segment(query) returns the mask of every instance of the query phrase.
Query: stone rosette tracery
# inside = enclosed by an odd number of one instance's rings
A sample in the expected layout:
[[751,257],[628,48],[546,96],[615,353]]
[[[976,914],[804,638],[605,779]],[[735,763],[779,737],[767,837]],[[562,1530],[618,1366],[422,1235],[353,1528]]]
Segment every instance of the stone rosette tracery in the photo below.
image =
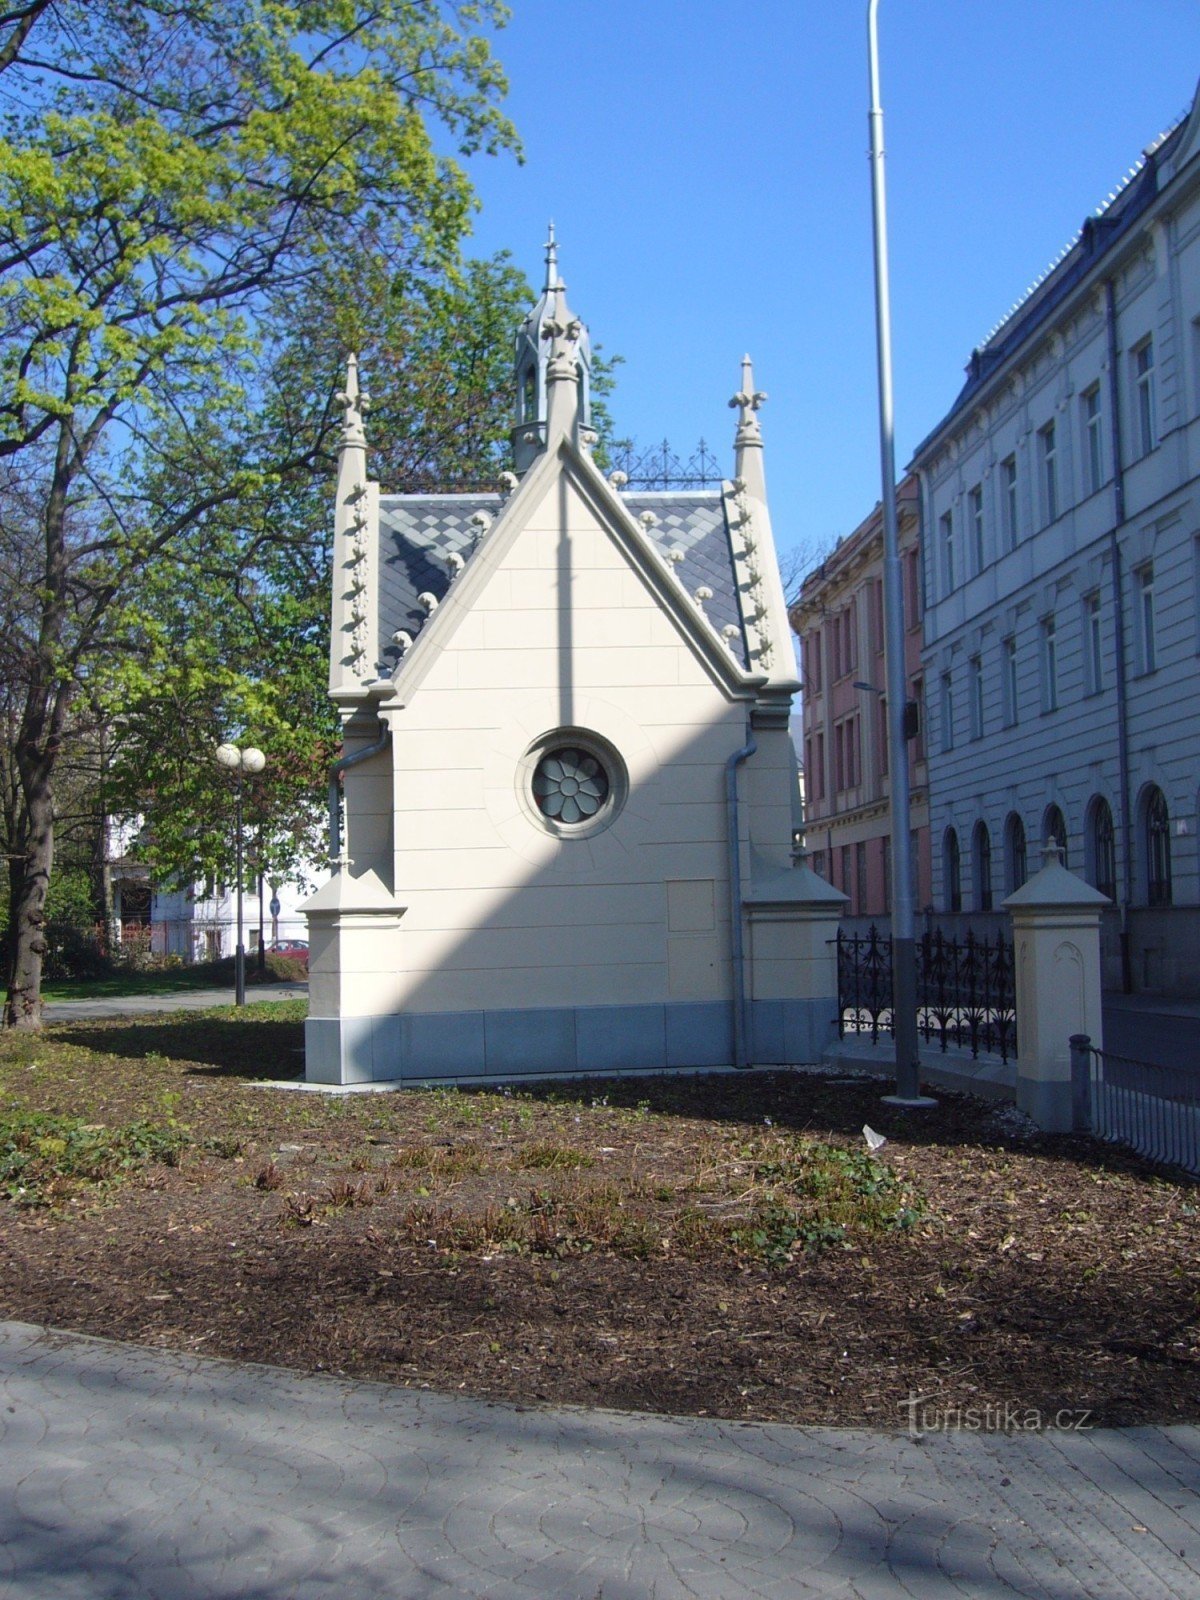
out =
[[564,746],[548,751],[538,762],[533,775],[532,790],[538,808],[547,817],[562,824],[571,825],[589,821],[599,812],[609,793],[609,779],[600,761],[587,751],[575,746]]

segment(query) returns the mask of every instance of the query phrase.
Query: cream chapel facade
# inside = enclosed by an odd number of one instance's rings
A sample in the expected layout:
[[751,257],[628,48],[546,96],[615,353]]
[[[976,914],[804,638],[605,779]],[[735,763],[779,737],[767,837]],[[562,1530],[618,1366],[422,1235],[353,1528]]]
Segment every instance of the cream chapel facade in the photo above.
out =
[[306,1077],[326,1084],[479,1079],[814,1061],[833,1030],[828,923],[844,898],[793,858],[799,792],[787,718],[797,685],[766,497],[759,405],[748,358],[743,363],[732,479],[695,492],[631,492],[618,472],[606,477],[591,458],[588,331],[569,309],[551,244],[544,293],[516,336],[513,466],[501,494],[390,495],[368,478],[363,398],[351,357],[337,481],[330,690],[343,722],[342,803],[331,788],[334,876],[307,904],[311,945]]

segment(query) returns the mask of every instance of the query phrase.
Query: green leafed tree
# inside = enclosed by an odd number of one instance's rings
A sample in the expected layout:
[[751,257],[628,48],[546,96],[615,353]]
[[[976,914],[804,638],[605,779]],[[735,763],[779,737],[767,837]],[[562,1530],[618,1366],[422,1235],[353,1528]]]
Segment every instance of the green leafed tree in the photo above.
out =
[[[283,428],[271,450],[255,449],[245,420],[264,404],[260,334],[279,310],[352,258],[380,254],[427,275],[454,264],[473,200],[458,154],[515,149],[515,135],[497,107],[505,85],[485,35],[505,17],[495,0],[111,0],[36,0],[0,12],[0,67],[6,91],[0,116],[0,555],[4,664],[14,689],[15,843],[10,852],[10,964],[5,1022],[38,1025],[45,902],[54,859],[55,783],[79,693],[108,694],[135,660],[170,656],[172,617],[157,592],[170,575],[210,573],[225,561],[244,586],[260,580],[234,547],[255,537],[257,512],[311,461],[312,436]],[[169,662],[186,700],[188,663],[202,670],[205,645],[186,639]],[[196,605],[209,598],[197,575]],[[224,471],[202,470],[221,455]]]
[[231,444],[243,474],[243,493],[198,515],[151,568],[123,612],[110,616],[110,656],[104,675],[110,727],[109,804],[146,819],[138,849],[161,883],[232,877],[229,777],[212,762],[214,730],[227,730],[260,746],[269,758],[263,777],[247,787],[247,816],[268,878],[284,878],[323,856],[325,783],[340,733],[327,691],[333,481],[341,415],[329,400],[344,375],[345,351],[357,347],[375,399],[370,416],[374,472],[389,488],[494,487],[507,461],[512,408],[512,334],[533,293],[505,256],[466,263],[452,273],[402,272],[369,252],[282,302],[262,362],[259,405],[249,414],[217,406],[174,427],[170,445],[156,455],[156,472],[135,487],[135,499],[168,517],[178,496],[191,502],[205,481],[218,486],[230,471]]

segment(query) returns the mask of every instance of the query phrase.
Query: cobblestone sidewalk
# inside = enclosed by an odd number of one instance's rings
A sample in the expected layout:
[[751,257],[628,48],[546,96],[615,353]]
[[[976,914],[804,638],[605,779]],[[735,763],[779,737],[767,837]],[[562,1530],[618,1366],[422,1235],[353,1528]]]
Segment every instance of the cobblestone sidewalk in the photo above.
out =
[[1200,1595],[1200,1427],[1016,1434],[938,1433],[917,1442],[903,1435],[516,1407],[175,1355],[0,1323],[0,1596],[5,1600],[433,1600],[668,1600],[817,1597],[864,1599],[1027,1596],[1031,1600],[1192,1600]]

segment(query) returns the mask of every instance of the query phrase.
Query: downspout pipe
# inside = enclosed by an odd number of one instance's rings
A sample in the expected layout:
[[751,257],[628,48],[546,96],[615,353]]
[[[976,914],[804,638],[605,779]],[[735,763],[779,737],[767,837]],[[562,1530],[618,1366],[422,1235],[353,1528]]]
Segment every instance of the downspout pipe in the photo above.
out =
[[1109,534],[1112,602],[1114,614],[1114,641],[1118,760],[1122,847],[1122,868],[1120,902],[1120,935],[1122,988],[1125,993],[1133,992],[1132,973],[1130,911],[1133,895],[1133,831],[1131,811],[1126,634],[1123,595],[1122,554],[1118,534],[1126,519],[1121,428],[1118,333],[1114,282],[1110,277],[1105,284],[1105,294],[1111,446],[1113,459],[1113,525]]
[[368,746],[342,757],[331,766],[328,789],[329,844],[330,861],[336,871],[343,862],[339,796],[340,776],[348,769],[383,752],[390,746],[391,730],[380,716],[379,723],[381,731],[377,740]]
[[728,758],[725,768],[729,873],[734,1063],[735,1068],[749,1067],[747,1043],[743,916],[739,813],[737,782],[738,769],[758,748],[752,731],[747,727],[747,743]]

